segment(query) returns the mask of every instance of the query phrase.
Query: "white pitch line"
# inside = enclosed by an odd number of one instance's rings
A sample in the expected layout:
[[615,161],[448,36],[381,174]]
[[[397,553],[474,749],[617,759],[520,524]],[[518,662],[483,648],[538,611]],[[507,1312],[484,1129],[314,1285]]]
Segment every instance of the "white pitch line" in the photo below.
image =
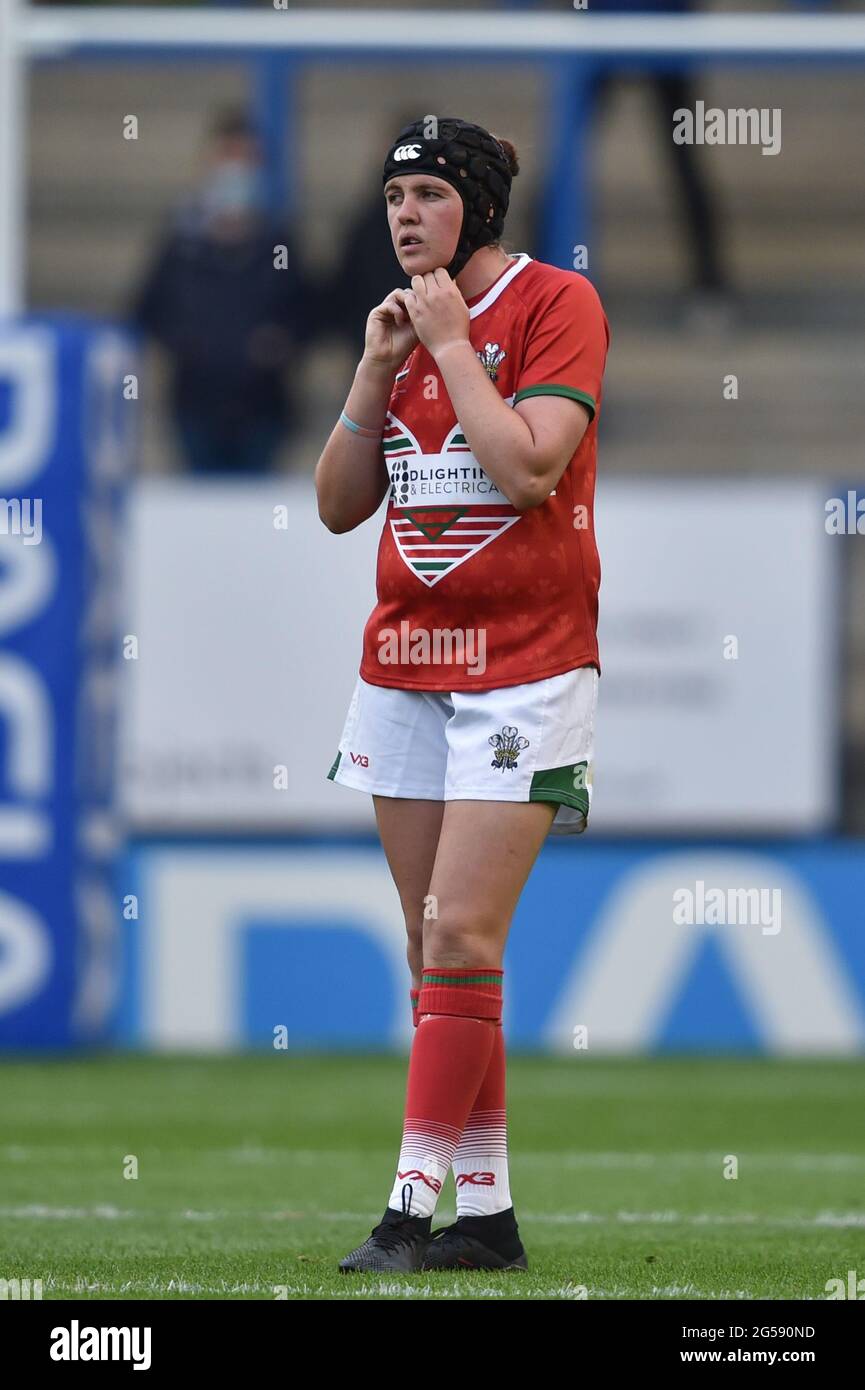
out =
[[[718,1167],[727,1155],[719,1150],[711,1152],[657,1154],[599,1153],[572,1153],[564,1155],[552,1152],[538,1151],[521,1154],[517,1151],[510,1157],[513,1164],[560,1166],[564,1168],[631,1168]],[[740,1150],[738,1154],[740,1168],[789,1169],[800,1171],[837,1171],[865,1169],[865,1154],[752,1153]]]
[[[509,1155],[512,1167],[526,1166],[597,1169],[653,1169],[716,1167],[727,1157],[720,1149],[716,1151],[659,1153],[601,1152],[562,1152],[543,1150],[516,1150]],[[347,1158],[362,1155],[368,1162],[379,1156],[393,1157],[391,1149],[293,1149],[274,1146],[184,1150],[146,1149],[147,1156],[171,1159],[194,1158],[196,1162],[213,1161],[237,1163],[312,1164],[330,1161],[344,1163]],[[738,1153],[740,1166],[767,1170],[792,1169],[798,1171],[854,1171],[865,1169],[865,1154],[819,1154],[803,1152],[768,1152],[750,1153],[745,1150]],[[101,1156],[112,1160],[119,1148],[107,1145],[75,1146],[36,1146],[0,1145],[0,1157],[13,1162],[28,1162],[39,1158],[66,1159]]]
[[[544,1225],[666,1225],[767,1228],[801,1230],[818,1229],[865,1229],[865,1213],[822,1212],[806,1217],[778,1217],[752,1213],[719,1214],[711,1213],[683,1213],[673,1210],[638,1212],[621,1210],[614,1213],[580,1212],[563,1212],[557,1213],[521,1211],[519,1220]],[[87,1207],[55,1207],[38,1204],[22,1204],[15,1206],[0,1207],[0,1217],[16,1219],[73,1220],[177,1220],[202,1222],[232,1220],[343,1222],[364,1223],[378,1219],[378,1212],[315,1211],[291,1209],[268,1211],[222,1209],[213,1211],[189,1209],[174,1212],[151,1209],[123,1209],[106,1205]],[[436,1221],[448,1222],[455,1219],[455,1212],[442,1211],[436,1214]]]
[[565,1299],[575,1301],[606,1299],[692,1298],[715,1301],[753,1299],[755,1295],[747,1290],[702,1290],[693,1284],[653,1286],[651,1291],[624,1286],[608,1289],[577,1283],[544,1287],[524,1287],[520,1276],[506,1282],[500,1287],[472,1286],[474,1275],[464,1274],[458,1283],[415,1283],[413,1275],[405,1274],[405,1283],[381,1280],[371,1284],[348,1277],[343,1293],[327,1285],[281,1283],[201,1284],[179,1279],[166,1282],[158,1280],[128,1281],[118,1284],[81,1280],[71,1283],[58,1281],[50,1277],[43,1280],[43,1290],[77,1295],[95,1293],[119,1296],[126,1294],[202,1294],[210,1296],[230,1296],[258,1294],[272,1301],[280,1301],[279,1293],[300,1298],[319,1297],[336,1300],[383,1297],[449,1299],[506,1299],[515,1296],[525,1299]]
[[[463,1299],[472,1295],[490,1298],[504,1298],[514,1289],[520,1290],[520,1283],[508,1283],[500,1289],[480,1287],[472,1289],[470,1283],[454,1287],[381,1281],[374,1285],[357,1283],[352,1278],[346,1278],[344,1294],[324,1285],[280,1283],[268,1284],[211,1285],[190,1283],[184,1280],[129,1282],[118,1285],[95,1282],[78,1281],[74,1284],[57,1282],[49,1278],[43,1281],[43,1290],[80,1295],[84,1293],[131,1294],[151,1293],[158,1294],[186,1294],[231,1295],[255,1293],[280,1302],[279,1291],[284,1291],[287,1296],[308,1297],[315,1294],[329,1299],[390,1296],[409,1297],[446,1297]],[[536,1298],[579,1298],[579,1285],[566,1285],[526,1290],[527,1295]]]

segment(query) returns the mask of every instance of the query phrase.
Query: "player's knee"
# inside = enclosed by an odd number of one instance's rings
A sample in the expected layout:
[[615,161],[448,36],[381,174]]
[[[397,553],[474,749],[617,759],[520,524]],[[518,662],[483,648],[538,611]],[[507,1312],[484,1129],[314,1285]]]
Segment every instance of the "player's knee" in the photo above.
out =
[[495,945],[498,935],[493,922],[486,922],[475,914],[469,915],[453,909],[438,919],[425,922],[423,936],[423,959],[425,968],[442,967],[458,968],[465,965],[493,964]]

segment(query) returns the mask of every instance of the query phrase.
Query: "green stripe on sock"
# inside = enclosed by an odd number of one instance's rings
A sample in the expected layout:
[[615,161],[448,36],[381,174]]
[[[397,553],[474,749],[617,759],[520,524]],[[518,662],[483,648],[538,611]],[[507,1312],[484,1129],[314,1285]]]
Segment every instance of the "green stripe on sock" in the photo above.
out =
[[500,984],[502,977],[498,974],[482,974],[460,977],[443,974],[439,975],[428,975],[424,974],[424,985],[433,984],[445,984],[458,986],[482,983]]

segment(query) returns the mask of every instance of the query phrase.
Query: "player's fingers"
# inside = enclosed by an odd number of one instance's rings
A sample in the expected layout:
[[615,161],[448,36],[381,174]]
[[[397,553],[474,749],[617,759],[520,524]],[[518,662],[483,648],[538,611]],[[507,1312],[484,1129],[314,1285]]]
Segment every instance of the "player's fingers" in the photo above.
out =
[[380,307],[373,312],[373,321],[377,323],[386,332],[395,327],[401,326],[397,312],[390,307]]
[[426,277],[417,273],[411,279],[411,290],[417,295],[426,294],[427,290]]
[[392,318],[395,323],[400,324],[406,322],[406,315],[404,306],[400,297],[401,291],[398,289],[388,295],[379,307],[383,314],[388,317]]

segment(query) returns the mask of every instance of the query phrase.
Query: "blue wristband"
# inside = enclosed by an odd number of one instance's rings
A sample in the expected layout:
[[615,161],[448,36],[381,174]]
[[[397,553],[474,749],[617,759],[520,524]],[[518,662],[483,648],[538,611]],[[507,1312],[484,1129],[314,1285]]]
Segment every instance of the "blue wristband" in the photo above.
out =
[[362,436],[380,440],[383,436],[383,430],[372,430],[354,423],[343,410],[339,417],[341,422],[351,431]]

